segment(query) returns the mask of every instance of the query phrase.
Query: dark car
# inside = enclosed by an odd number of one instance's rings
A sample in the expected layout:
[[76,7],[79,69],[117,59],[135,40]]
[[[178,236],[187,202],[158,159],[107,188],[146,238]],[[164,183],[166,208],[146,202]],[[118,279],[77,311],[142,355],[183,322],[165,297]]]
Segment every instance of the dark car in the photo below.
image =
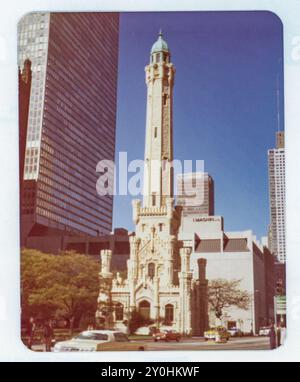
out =
[[166,342],[174,340],[175,341],[179,342],[179,341],[181,337],[180,333],[174,330],[163,330],[155,332],[153,335],[152,335],[155,342],[162,340]]

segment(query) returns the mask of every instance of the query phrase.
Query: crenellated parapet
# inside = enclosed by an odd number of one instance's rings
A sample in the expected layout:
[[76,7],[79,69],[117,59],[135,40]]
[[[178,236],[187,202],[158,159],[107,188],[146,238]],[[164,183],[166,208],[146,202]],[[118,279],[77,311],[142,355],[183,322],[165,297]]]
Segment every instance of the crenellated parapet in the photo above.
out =
[[139,216],[167,216],[167,210],[166,206],[162,206],[160,207],[141,207],[139,210]]

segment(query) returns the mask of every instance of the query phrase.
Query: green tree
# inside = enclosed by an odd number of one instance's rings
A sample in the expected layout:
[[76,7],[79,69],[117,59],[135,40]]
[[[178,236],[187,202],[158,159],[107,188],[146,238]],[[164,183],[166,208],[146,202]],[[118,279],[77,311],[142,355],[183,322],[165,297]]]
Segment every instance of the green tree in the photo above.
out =
[[154,321],[148,318],[144,317],[141,313],[136,310],[133,310],[130,314],[129,319],[128,323],[127,321],[128,329],[130,334],[134,334],[138,328],[145,326],[147,326],[153,324]]
[[35,250],[25,249],[21,251],[21,280],[22,302],[22,318],[27,319],[30,315],[43,319],[53,317],[63,317],[69,319],[71,323],[71,332],[73,329],[73,322],[79,322],[81,318],[94,317],[97,306],[97,299],[99,288],[99,278],[98,280],[99,265],[97,261],[91,257],[73,252],[65,252],[59,255],[46,254]]
[[251,299],[250,295],[247,291],[239,289],[241,280],[234,280],[216,279],[210,281],[208,287],[208,299],[210,308],[218,319],[221,320],[224,313],[224,309],[234,306],[241,309],[246,310],[249,308],[249,304]]

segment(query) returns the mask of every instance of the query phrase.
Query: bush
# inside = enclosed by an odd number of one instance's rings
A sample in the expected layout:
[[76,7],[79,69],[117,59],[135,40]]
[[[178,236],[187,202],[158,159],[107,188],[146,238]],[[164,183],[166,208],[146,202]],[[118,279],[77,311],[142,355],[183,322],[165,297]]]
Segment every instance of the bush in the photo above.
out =
[[138,328],[143,327],[141,326],[146,326],[150,325],[154,323],[154,321],[145,317],[138,312],[139,311],[133,310],[135,311],[131,312],[128,324],[128,329],[130,334],[134,334]]

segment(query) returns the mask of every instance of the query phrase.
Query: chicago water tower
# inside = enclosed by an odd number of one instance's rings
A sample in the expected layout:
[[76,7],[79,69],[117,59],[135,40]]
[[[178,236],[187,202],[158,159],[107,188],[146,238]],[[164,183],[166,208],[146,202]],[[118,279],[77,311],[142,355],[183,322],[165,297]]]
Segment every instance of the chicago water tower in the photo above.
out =
[[152,46],[149,64],[145,67],[147,91],[144,185],[143,203],[139,200],[133,200],[133,219],[135,226],[135,233],[130,236],[130,257],[127,263],[127,278],[122,278],[119,274],[113,275],[110,268],[112,254],[111,250],[101,250],[100,290],[96,317],[108,327],[126,330],[126,322],[130,317],[130,312],[137,311],[153,322],[153,326],[174,329],[186,334],[201,335],[207,324],[207,281],[205,275],[205,259],[198,259],[199,272],[196,280],[190,268],[191,246],[186,246],[177,238],[181,220],[179,208],[174,207],[173,188],[173,140],[172,111],[175,70],[167,43],[160,32],[157,40]]

